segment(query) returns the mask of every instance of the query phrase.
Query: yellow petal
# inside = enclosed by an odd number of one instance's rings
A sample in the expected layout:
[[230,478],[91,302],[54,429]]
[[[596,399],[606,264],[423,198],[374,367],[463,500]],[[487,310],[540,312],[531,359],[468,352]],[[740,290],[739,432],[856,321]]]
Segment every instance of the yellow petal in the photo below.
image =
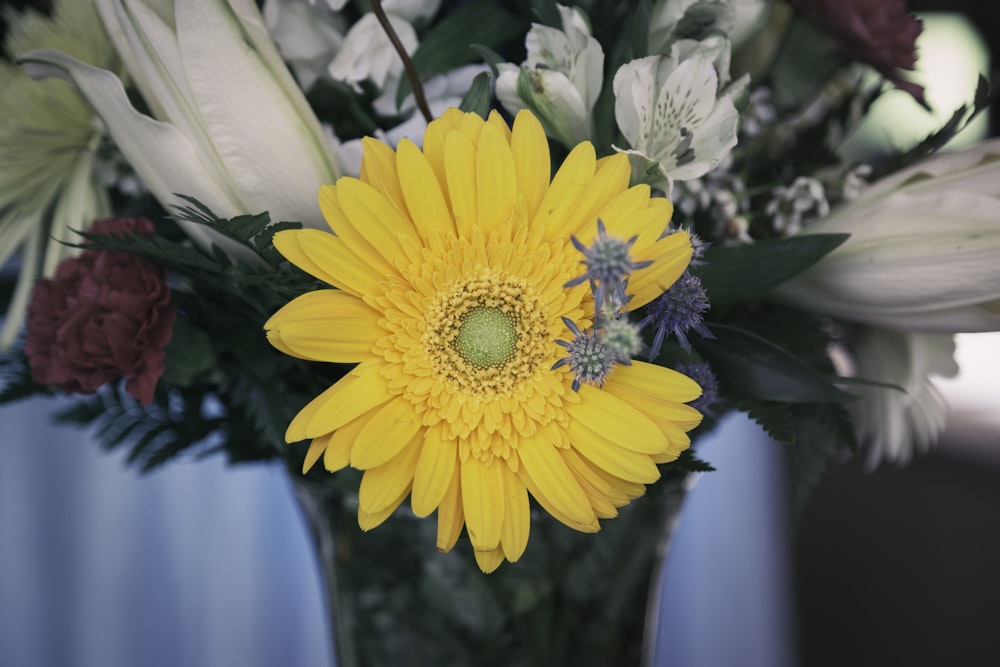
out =
[[475,558],[482,572],[487,574],[493,572],[504,561],[504,551],[500,548],[496,548],[491,550],[486,551],[474,550]]
[[409,492],[409,489],[404,489],[399,496],[395,499],[385,508],[375,513],[369,513],[364,511],[359,504],[358,515],[358,519],[359,527],[364,531],[369,531],[380,525],[391,516],[403,501]]
[[324,436],[319,438],[314,438],[310,444],[303,462],[302,473],[305,474],[313,467],[325,450],[328,437]]
[[424,154],[432,168],[447,197],[446,171],[445,167],[446,161],[445,147],[447,138],[451,133],[460,131],[471,114],[481,126],[483,122],[479,115],[466,113],[454,108],[449,108],[438,118],[430,122],[425,131],[422,145]]
[[385,403],[366,425],[358,435],[351,453],[351,465],[356,468],[365,470],[382,465],[397,455],[418,432],[421,428],[421,420],[407,400],[398,397]]
[[399,212],[408,217],[408,211],[399,181],[396,165],[395,152],[387,145],[371,137],[364,137],[362,141],[363,149],[363,155],[360,172],[361,179],[374,187],[389,199]]
[[[511,562],[516,562],[522,555],[527,545],[530,531],[530,505],[527,491],[524,485],[508,465],[499,465],[503,473],[504,499],[504,516],[501,534],[501,545],[504,556]],[[495,460],[494,465],[502,462]]]
[[403,493],[410,490],[417,461],[420,454],[422,435],[417,432],[396,456],[384,464],[367,470],[363,474],[358,493],[358,500],[363,511],[370,514],[378,513],[389,506]]
[[476,148],[465,135],[453,131],[445,140],[446,159],[445,164],[450,199],[458,232],[462,237],[467,237],[478,220],[477,202]]
[[[320,208],[332,231],[352,252],[381,275],[394,272],[393,265],[383,255],[380,247],[366,238],[367,228],[375,224],[375,231],[371,233],[377,237],[382,225],[378,222],[373,222],[365,207],[357,203],[357,193],[351,198],[352,206],[350,211],[345,205],[345,195],[363,188],[369,191],[363,194],[382,200],[385,204],[384,208],[390,209],[395,216],[400,215],[384,197],[368,185],[355,178],[340,178],[336,186],[324,186],[320,188],[319,195]],[[409,224],[404,221],[403,225]]]
[[460,463],[462,495],[467,532],[475,550],[493,550],[499,545],[504,517],[504,487],[501,467],[507,465],[501,459],[493,459],[487,464],[472,456]]
[[518,476],[528,491],[542,507],[547,512],[553,517],[569,527],[581,532],[594,533],[600,531],[600,525],[595,514],[589,522],[585,523],[577,522],[554,506],[549,500],[539,489],[527,474],[523,466],[518,469]]
[[461,474],[453,474],[451,482],[445,495],[438,507],[438,519],[436,545],[438,549],[444,552],[450,551],[454,546],[464,526],[464,513],[461,490]]
[[634,390],[634,395],[655,410],[662,400],[684,403],[694,400],[702,394],[701,387],[693,380],[687,376],[674,370],[650,363],[634,360],[631,365],[616,366],[608,378],[605,386],[605,390],[617,390],[620,386]]
[[427,159],[417,146],[405,138],[398,145],[396,156],[402,190],[413,222],[421,236],[426,239],[433,229],[448,236],[454,236],[455,232],[451,213],[442,191],[441,183]]
[[359,432],[378,410],[378,408],[373,408],[367,412],[330,434],[324,456],[324,468],[329,472],[336,472],[348,466],[350,461],[350,454]]
[[[334,236],[328,233],[310,229],[280,231],[274,235],[273,242],[276,248],[289,262],[318,279],[355,295],[360,296],[373,290],[376,284],[375,277],[369,267],[361,261]],[[336,246],[327,253],[326,261],[319,262],[306,250],[318,243],[327,243],[319,237],[329,237],[331,245]],[[333,261],[333,266],[328,265],[328,261]],[[338,264],[342,259],[343,265]]]
[[554,177],[537,210],[533,224],[545,228],[546,240],[565,237],[565,222],[575,209],[577,203],[593,179],[596,160],[593,145],[588,142],[580,143],[571,151]]
[[627,154],[616,154],[605,159],[598,166],[590,185],[579,199],[575,209],[565,223],[564,232],[565,236],[575,235],[580,237],[584,230],[597,230],[598,212],[619,195],[627,190],[631,172],[631,167]]
[[[363,260],[346,245],[343,240],[332,234],[314,229],[302,229],[276,233],[275,238],[275,245],[282,254],[296,265],[320,279],[334,286],[359,296],[369,295],[378,292],[378,284],[384,274]],[[300,254],[295,258],[291,257],[279,243],[279,238],[290,232],[294,233],[297,244],[296,249]],[[299,262],[299,258],[303,255],[309,261],[308,265]],[[318,268],[319,272],[315,271],[312,267]]]
[[[622,493],[594,471],[592,467],[571,447],[561,453],[569,467],[581,482],[581,486],[587,491],[584,482],[590,486],[593,492],[601,496],[604,502],[608,503],[613,507],[619,507],[628,503],[629,497]],[[588,496],[593,504],[594,498],[589,491]]]
[[415,515],[422,518],[434,511],[442,501],[452,481],[458,459],[457,448],[457,441],[453,439],[444,439],[444,428],[440,424],[426,430],[422,447],[415,471],[411,501],[411,506]]
[[338,183],[337,190],[340,204],[351,223],[340,228],[334,227],[334,232],[358,252],[373,253],[388,267],[395,267],[399,260],[405,257],[400,237],[408,237],[414,241],[418,238],[412,222],[392,204],[390,200],[369,185],[359,180],[342,178]]
[[[669,218],[663,218],[661,208],[647,206],[636,210],[623,211],[619,207],[608,207],[602,210],[598,215],[604,224],[609,236],[625,241],[636,237],[629,254],[634,260],[641,254],[649,251],[660,238],[670,222]],[[596,224],[591,227],[586,227],[580,230],[576,237],[585,245],[589,245],[596,234]]]
[[647,251],[637,251],[633,260],[638,261],[653,260],[652,265],[634,272],[630,278],[628,292],[633,298],[628,305],[629,309],[634,310],[648,303],[659,296],[673,285],[689,266],[693,251],[687,232],[676,232],[659,240]]
[[511,131],[503,117],[499,112],[494,109],[489,112],[485,125],[486,126],[491,126],[500,131],[500,132],[506,143],[510,144],[511,138]]
[[381,315],[356,297],[340,290],[316,290],[299,296],[284,306],[264,324],[265,331],[276,333],[280,339],[280,349],[287,354],[305,359],[330,362],[351,363],[376,358],[372,350],[375,342],[387,334],[378,324]]
[[527,475],[544,498],[539,497],[538,493],[532,491],[539,503],[549,504],[561,514],[569,519],[568,525],[589,525],[596,521],[591,505],[556,447],[545,438],[543,434],[537,434],[532,437],[520,437],[517,450],[520,461],[519,472]]
[[[659,471],[651,460],[649,454],[639,453],[623,447],[618,437],[609,438],[593,430],[578,418],[571,418],[567,426],[567,431],[573,448],[597,466],[616,476],[628,481],[649,484],[659,479]],[[645,423],[651,426],[662,445],[658,448],[656,452],[666,452],[670,445],[663,434],[646,418],[640,415]],[[624,425],[627,421],[623,418],[620,423]]]
[[508,218],[517,195],[517,180],[513,157],[509,143],[495,124],[487,123],[481,132],[477,155],[476,173],[478,200],[478,221],[485,234],[496,229],[500,223]]
[[549,185],[551,174],[549,147],[541,124],[531,112],[520,111],[515,118],[511,138],[511,150],[514,160],[518,190],[524,199],[528,220],[533,219]]
[[579,403],[566,405],[566,409],[572,421],[578,422],[594,433],[624,449],[642,454],[652,454],[659,453],[667,449],[669,443],[658,427],[633,406],[613,395],[590,385],[582,385],[578,393],[583,400]]
[[384,380],[379,373],[377,365],[365,363],[360,365],[306,405],[293,419],[286,432],[286,442],[293,442],[325,435],[339,428],[373,408],[383,404],[391,398]]

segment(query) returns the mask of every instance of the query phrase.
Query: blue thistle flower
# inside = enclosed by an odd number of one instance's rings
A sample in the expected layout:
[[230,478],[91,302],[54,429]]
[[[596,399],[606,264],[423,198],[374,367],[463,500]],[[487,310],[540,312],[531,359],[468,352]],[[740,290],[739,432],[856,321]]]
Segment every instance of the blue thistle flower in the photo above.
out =
[[702,395],[688,404],[704,414],[714,417],[713,407],[720,402],[718,378],[707,362],[701,361],[694,361],[678,364],[676,370],[694,380],[702,389]]
[[665,337],[669,333],[673,333],[684,350],[690,352],[691,346],[686,334],[691,329],[706,338],[715,338],[702,322],[704,314],[710,307],[707,295],[698,277],[693,275],[687,270],[683,275],[665,292],[647,307],[647,315],[639,324],[640,328],[650,324],[656,329],[649,356],[651,361],[658,355]]
[[582,383],[602,386],[615,360],[613,354],[598,332],[592,329],[581,331],[577,325],[567,318],[563,317],[563,321],[573,335],[573,341],[558,340],[555,342],[568,350],[567,356],[560,359],[552,366],[553,370],[568,364],[574,375],[572,390],[578,391]]
[[637,237],[633,237],[627,241],[608,236],[602,220],[597,219],[598,233],[589,247],[585,245],[574,236],[570,237],[573,246],[585,256],[581,262],[588,268],[584,274],[567,282],[564,287],[571,287],[589,280],[597,304],[605,304],[608,297],[615,306],[622,306],[628,301],[625,293],[627,277],[634,271],[649,266],[652,261],[633,262],[628,254]]
[[613,319],[606,322],[601,332],[601,337],[615,361],[629,366],[633,357],[640,352],[643,345],[640,328],[625,319]]

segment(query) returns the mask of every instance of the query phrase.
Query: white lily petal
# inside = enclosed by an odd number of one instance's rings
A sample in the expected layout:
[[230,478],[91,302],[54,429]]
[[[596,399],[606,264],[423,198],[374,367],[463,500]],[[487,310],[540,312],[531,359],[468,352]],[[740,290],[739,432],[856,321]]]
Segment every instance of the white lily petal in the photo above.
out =
[[855,321],[906,330],[941,332],[974,332],[1000,329],[1000,198],[965,192],[958,186],[951,191],[916,195],[899,192],[854,204],[834,213],[821,223],[807,227],[807,233],[851,233],[848,240],[813,267],[774,290],[775,297],[803,307]]
[[[321,125],[308,101],[286,65],[254,0],[229,0],[229,4],[233,9],[245,34],[249,36],[254,51],[265,63],[273,79],[278,82],[287,99],[297,111],[297,121],[305,125],[313,138],[318,141],[324,134]],[[324,169],[332,170],[335,175],[339,177],[336,160],[329,152],[324,150],[321,156]]]
[[1000,157],[1000,137],[982,143],[970,149],[956,152],[941,152],[928,159],[880,180],[863,193],[862,199],[866,201],[897,191],[913,194],[929,194],[957,190],[1000,197],[1000,179],[997,174]]
[[186,81],[174,27],[140,0],[115,0],[113,9],[117,25],[122,32],[128,44],[130,57],[139,68],[131,71],[145,100],[152,100],[151,108],[158,117],[171,123],[191,137],[198,137],[201,133],[197,111],[190,104],[191,94]]
[[[269,211],[274,220],[297,220],[312,226],[322,225],[322,218],[315,197],[321,185],[333,182],[338,174],[328,162],[319,142],[301,118],[289,96],[299,92],[287,89],[272,77],[267,63],[247,41],[246,31],[226,0],[176,0],[177,36],[185,74],[194,105],[200,112],[201,125],[243,198],[244,209],[250,211]],[[272,159],[276,149],[298,156],[296,162]],[[267,137],[267,141],[249,141],[247,137]]]
[[[184,203],[174,195],[179,192],[194,197],[211,206],[217,215],[231,216],[241,212],[238,202],[232,199],[196,146],[174,126],[151,119],[133,108],[118,77],[108,71],[93,67],[59,52],[42,50],[29,52],[19,57],[26,71],[35,78],[57,77],[72,81],[94,108],[125,157],[143,178],[147,186],[161,202]],[[185,231],[204,245],[215,242],[229,249],[238,247],[200,225],[185,225]]]

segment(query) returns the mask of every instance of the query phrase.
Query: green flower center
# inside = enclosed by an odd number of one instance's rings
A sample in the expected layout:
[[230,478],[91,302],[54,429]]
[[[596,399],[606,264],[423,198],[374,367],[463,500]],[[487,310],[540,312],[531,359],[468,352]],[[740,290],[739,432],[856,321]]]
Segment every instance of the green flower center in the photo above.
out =
[[458,333],[453,342],[454,349],[469,365],[481,369],[500,366],[508,362],[515,356],[517,349],[517,329],[515,320],[511,315],[493,307],[479,306],[466,311],[461,317]]

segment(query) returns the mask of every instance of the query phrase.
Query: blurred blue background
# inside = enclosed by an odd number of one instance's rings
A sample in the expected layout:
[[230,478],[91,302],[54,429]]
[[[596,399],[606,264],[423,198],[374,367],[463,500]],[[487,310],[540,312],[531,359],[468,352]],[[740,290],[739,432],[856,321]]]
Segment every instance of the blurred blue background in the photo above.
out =
[[[124,468],[120,453],[103,453],[85,433],[50,425],[48,416],[57,405],[36,401],[0,409],[0,601],[0,665],[24,667],[323,666],[333,664],[317,567],[285,474],[279,466],[259,465],[227,469],[219,458],[171,464],[145,477]],[[664,582],[656,665],[733,665],[780,667],[792,664],[788,559],[781,477],[781,450],[767,441],[749,422],[731,418],[699,450],[721,470],[701,477],[690,494],[669,555]]]

